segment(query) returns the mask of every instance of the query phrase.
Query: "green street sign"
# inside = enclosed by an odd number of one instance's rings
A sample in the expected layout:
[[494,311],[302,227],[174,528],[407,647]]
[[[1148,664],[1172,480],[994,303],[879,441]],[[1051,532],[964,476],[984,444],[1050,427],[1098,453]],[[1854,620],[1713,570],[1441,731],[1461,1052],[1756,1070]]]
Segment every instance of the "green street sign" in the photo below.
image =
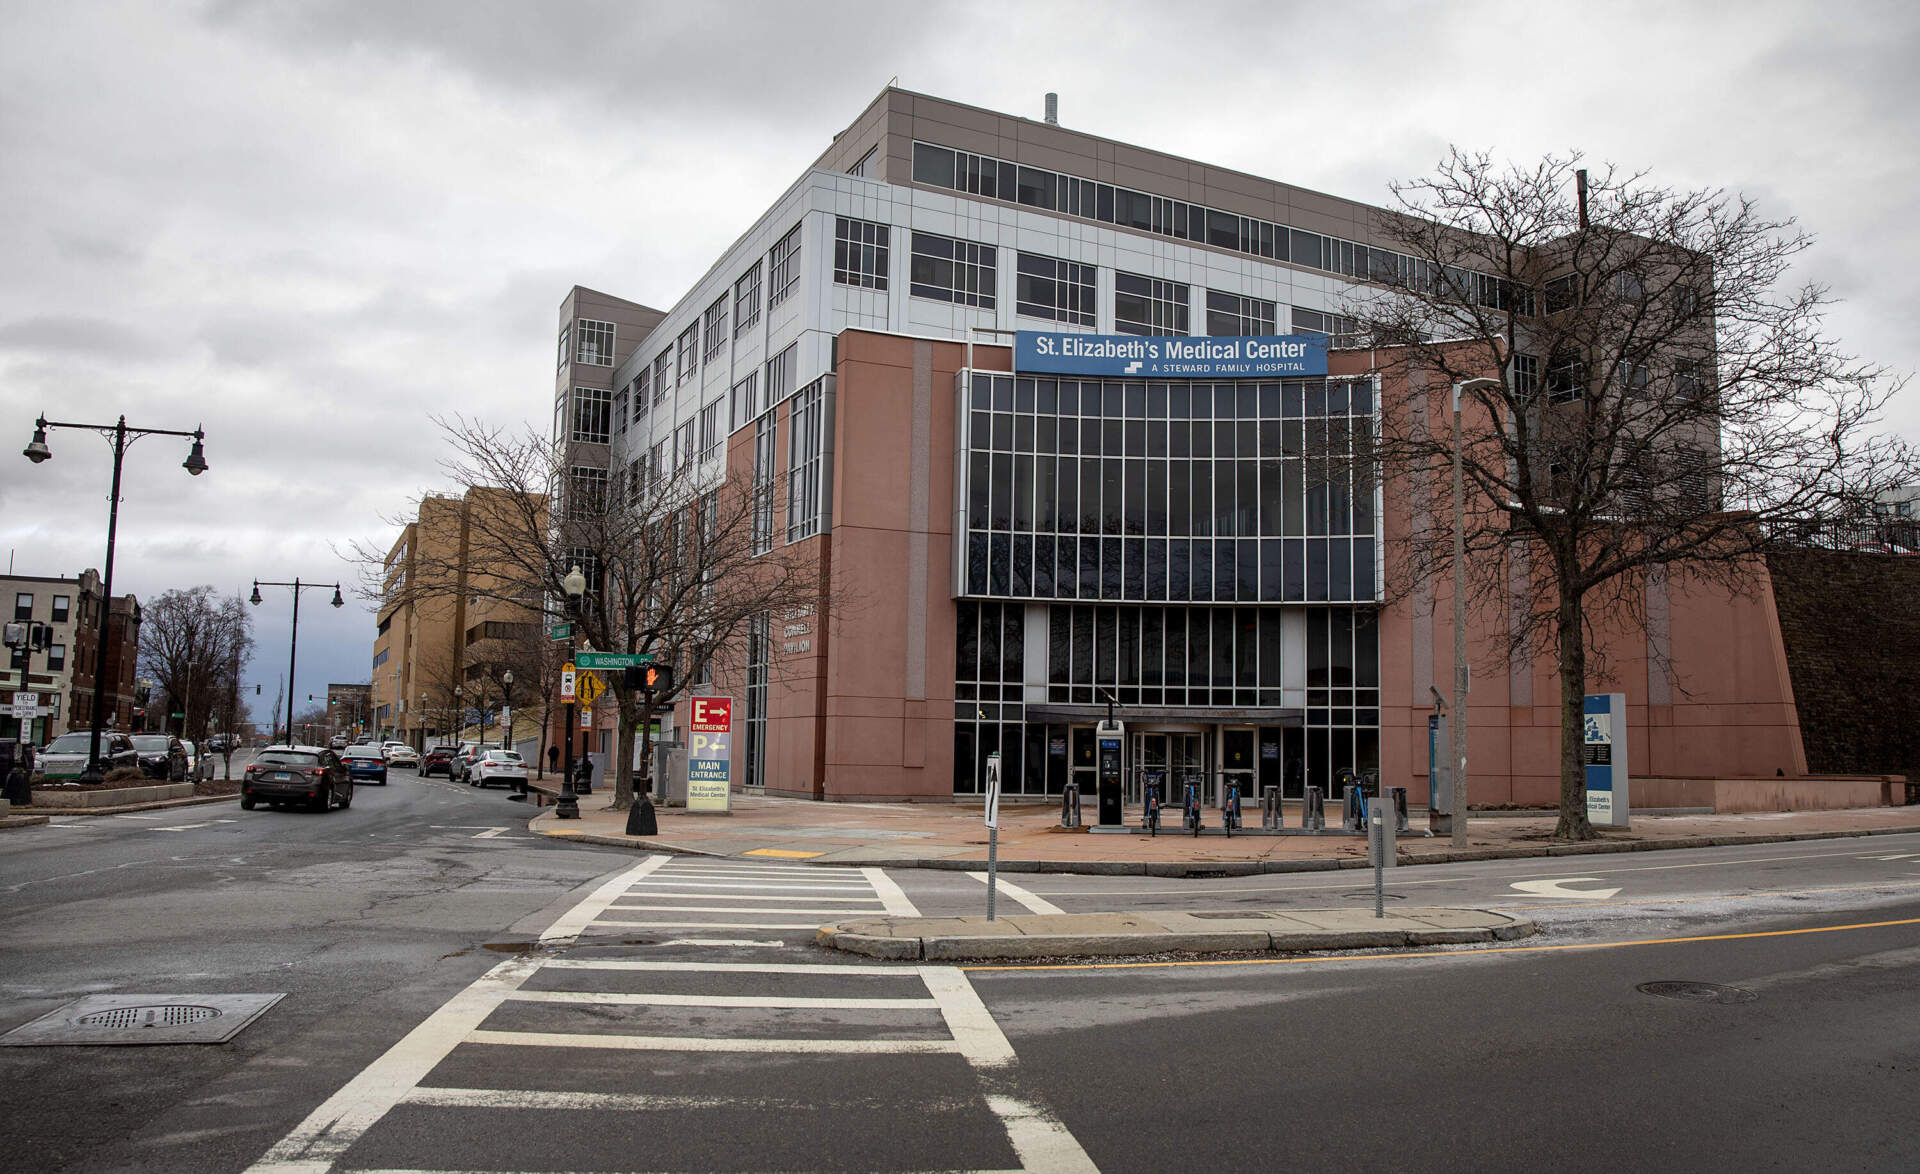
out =
[[570,623],[562,623],[549,626],[549,638],[557,641],[571,638],[574,626]]
[[582,670],[609,669],[624,669],[653,663],[652,654],[580,652],[575,655],[576,667]]

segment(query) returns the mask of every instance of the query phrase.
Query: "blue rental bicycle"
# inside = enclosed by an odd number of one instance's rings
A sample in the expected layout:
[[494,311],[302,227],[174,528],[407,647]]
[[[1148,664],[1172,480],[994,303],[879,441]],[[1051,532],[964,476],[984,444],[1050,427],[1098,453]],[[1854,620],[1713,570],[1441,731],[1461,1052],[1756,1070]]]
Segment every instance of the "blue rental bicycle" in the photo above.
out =
[[1185,825],[1196,838],[1200,834],[1202,823],[1201,807],[1198,788],[1190,783],[1185,786],[1183,801],[1183,816]]
[[1157,837],[1157,832],[1160,821],[1161,800],[1160,795],[1160,784],[1156,782],[1146,784],[1144,806],[1143,823],[1151,836]]
[[1241,806],[1239,785],[1238,781],[1228,781],[1226,787],[1222,808],[1222,817],[1224,833],[1230,838],[1235,829],[1241,827]]

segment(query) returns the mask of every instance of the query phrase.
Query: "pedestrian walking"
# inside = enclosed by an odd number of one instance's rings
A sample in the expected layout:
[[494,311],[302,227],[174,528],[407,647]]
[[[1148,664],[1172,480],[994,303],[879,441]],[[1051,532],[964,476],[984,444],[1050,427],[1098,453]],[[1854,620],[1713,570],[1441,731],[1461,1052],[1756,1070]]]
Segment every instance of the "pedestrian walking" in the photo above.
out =
[[555,772],[559,771],[560,750],[557,745],[549,745],[547,750],[548,770]]

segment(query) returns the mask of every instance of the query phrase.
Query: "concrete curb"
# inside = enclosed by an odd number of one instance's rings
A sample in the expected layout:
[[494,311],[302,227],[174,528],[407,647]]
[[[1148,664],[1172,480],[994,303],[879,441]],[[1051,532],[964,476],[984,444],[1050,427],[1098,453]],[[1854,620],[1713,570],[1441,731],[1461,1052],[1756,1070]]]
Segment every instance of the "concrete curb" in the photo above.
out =
[[[1911,834],[1920,834],[1919,825],[1895,827],[1812,832],[1680,837],[1666,840],[1605,840],[1574,844],[1543,844],[1536,848],[1474,848],[1414,854],[1397,853],[1398,866],[1626,853]],[[1364,856],[1286,860],[1229,861],[999,860],[997,866],[1000,873],[1036,873],[1183,878],[1206,878],[1361,869],[1371,867]],[[644,852],[659,852],[711,858],[740,858],[740,853],[715,851],[676,844],[664,840],[538,829],[532,826],[545,812],[529,821],[528,829],[549,838]],[[983,871],[989,866],[985,857],[898,858],[877,855],[869,858],[833,860],[786,858],[784,862],[826,867]]]
[[49,823],[49,817],[44,815],[8,815],[0,817],[0,830],[19,828]]
[[71,816],[99,816],[237,801],[240,795],[236,794],[216,796],[192,796],[175,799],[109,807],[72,808],[34,807],[12,809],[20,813],[44,816],[56,815]]
[[1173,953],[1302,953],[1326,950],[1398,948],[1517,940],[1538,932],[1532,919],[1488,911],[1473,910],[1496,923],[1475,927],[1406,926],[1412,915],[1390,919],[1402,923],[1377,929],[1234,929],[1187,931],[1156,929],[1113,932],[981,934],[945,933],[919,935],[857,932],[871,921],[854,922],[852,930],[837,924],[821,925],[814,938],[819,946],[878,959],[898,961],[1037,960],[1073,957],[1115,957]]

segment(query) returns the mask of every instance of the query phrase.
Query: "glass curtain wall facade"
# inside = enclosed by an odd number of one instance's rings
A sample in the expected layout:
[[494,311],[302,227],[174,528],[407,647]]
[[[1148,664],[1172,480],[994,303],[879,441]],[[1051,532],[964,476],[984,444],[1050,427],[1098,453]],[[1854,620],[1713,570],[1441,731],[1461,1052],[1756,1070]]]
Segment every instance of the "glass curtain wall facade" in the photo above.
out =
[[1102,707],[1110,696],[1130,725],[1237,732],[1209,745],[1203,756],[1217,772],[1234,770],[1240,733],[1259,756],[1248,786],[1280,783],[1291,797],[1307,785],[1331,786],[1340,767],[1377,768],[1379,755],[1378,536],[1375,478],[1368,456],[1376,400],[1372,379],[1209,382],[1044,378],[975,372],[962,393],[959,450],[966,518],[956,557],[955,790],[978,792],[987,753],[1000,752],[1007,791],[1057,794],[1074,775],[1075,720],[1030,716],[1034,705]]

